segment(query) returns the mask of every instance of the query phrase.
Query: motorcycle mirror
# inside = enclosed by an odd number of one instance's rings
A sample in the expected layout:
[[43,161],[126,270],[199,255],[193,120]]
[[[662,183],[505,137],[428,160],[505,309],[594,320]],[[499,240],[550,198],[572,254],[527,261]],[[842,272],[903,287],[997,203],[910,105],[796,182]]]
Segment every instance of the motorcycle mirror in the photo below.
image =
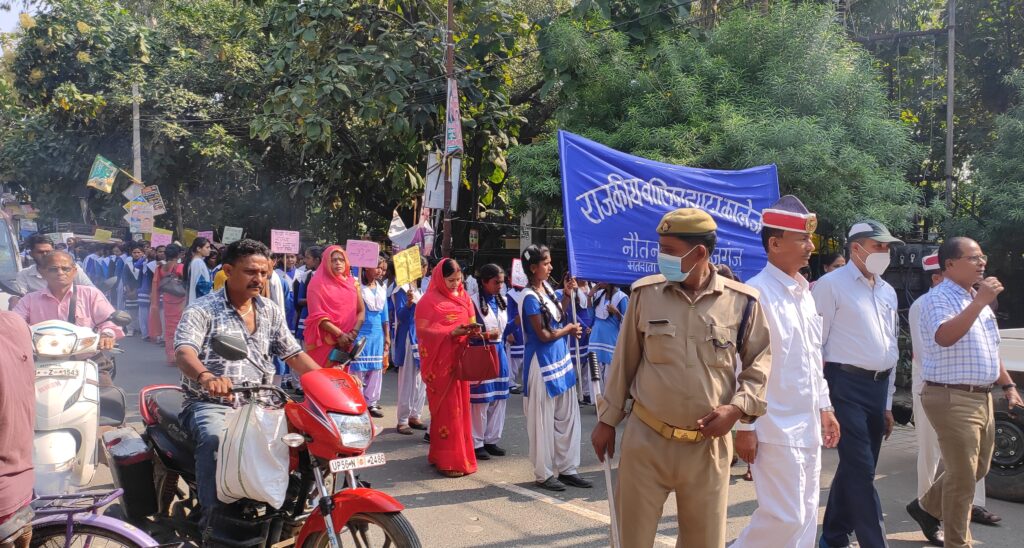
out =
[[20,297],[25,296],[22,292],[12,286],[9,280],[0,280],[0,290],[8,294]]
[[367,342],[366,338],[364,337],[356,340],[350,353],[350,359],[354,361],[360,355],[364,348]]
[[122,311],[116,311],[106,320],[121,327],[125,327],[131,323],[133,319],[129,313]]
[[241,337],[235,335],[223,334],[215,334],[211,340],[211,347],[213,351],[226,360],[231,361],[240,361],[248,358],[248,348],[245,340]]

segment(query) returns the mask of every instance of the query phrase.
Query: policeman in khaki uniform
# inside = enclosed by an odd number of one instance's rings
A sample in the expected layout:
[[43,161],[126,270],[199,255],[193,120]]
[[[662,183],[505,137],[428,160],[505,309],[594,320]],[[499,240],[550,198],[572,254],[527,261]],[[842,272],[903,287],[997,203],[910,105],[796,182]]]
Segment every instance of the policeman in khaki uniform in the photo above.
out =
[[[703,210],[684,208],[665,214],[657,228],[660,243],[659,274],[642,278],[634,284],[630,303],[622,325],[603,399],[598,406],[599,422],[592,433],[592,443],[599,458],[614,456],[615,427],[625,419],[618,478],[617,507],[622,547],[652,547],[666,497],[676,491],[679,533],[677,545],[689,548],[721,548],[725,544],[729,475],[733,449],[730,431],[738,420],[748,424],[766,411],[765,391],[771,363],[768,321],[757,303],[757,290],[719,275],[709,260],[716,242],[716,222]],[[735,363],[738,353],[743,368],[737,377]]]

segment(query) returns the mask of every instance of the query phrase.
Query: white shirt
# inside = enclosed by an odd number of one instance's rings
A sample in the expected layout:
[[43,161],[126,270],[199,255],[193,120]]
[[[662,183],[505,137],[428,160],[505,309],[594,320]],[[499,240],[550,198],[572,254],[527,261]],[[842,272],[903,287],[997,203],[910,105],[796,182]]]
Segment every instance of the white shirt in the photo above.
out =
[[921,310],[925,295],[922,295],[911,304],[909,311],[909,328],[911,333],[912,353],[912,395],[920,395],[924,385],[922,357],[924,352],[923,342],[919,331],[920,326]]
[[820,418],[820,410],[831,405],[828,387],[823,375],[821,347],[822,318],[818,313],[807,281],[799,274],[795,280],[770,263],[747,283],[760,291],[759,303],[767,318],[770,331],[772,361],[766,396],[768,404],[767,413],[752,424],[759,442],[802,448],[815,448],[822,444]]
[[[204,259],[200,257],[195,257],[191,262],[189,266],[189,303],[195,302],[195,300],[199,298],[196,294],[197,285],[201,279],[212,283],[209,269]],[[277,283],[279,287],[280,282]]]
[[[873,288],[852,260],[844,266],[827,274],[817,281],[812,291],[818,312],[823,318],[822,336],[824,361],[847,364],[874,371],[882,371],[895,368],[898,359],[897,314],[897,298],[894,289],[879,276],[874,276],[875,282]],[[895,392],[895,370],[889,376],[889,388],[886,409],[891,409],[892,397]]]

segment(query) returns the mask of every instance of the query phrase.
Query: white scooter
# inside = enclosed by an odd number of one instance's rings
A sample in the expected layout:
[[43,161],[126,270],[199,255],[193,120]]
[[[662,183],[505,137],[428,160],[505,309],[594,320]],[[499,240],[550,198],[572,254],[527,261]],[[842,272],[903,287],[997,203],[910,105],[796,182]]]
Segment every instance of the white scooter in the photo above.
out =
[[[49,320],[31,326],[36,372],[36,421],[33,454],[36,476],[35,493],[42,495],[63,494],[88,485],[94,476],[97,465],[97,435],[99,426],[120,426],[125,419],[125,394],[115,387],[100,387],[97,363],[90,358],[99,352],[100,335],[91,329],[58,320]],[[108,320],[118,325],[127,325],[132,318],[124,312],[115,312]]]

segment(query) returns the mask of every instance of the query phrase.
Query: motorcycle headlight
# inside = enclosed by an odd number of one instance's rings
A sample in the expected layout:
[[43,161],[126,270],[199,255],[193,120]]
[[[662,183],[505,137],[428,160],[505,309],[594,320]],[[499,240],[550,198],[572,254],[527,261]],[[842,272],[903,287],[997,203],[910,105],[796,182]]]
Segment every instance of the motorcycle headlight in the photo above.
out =
[[373,427],[368,412],[358,415],[347,415],[331,413],[328,414],[340,433],[342,442],[344,446],[356,449],[364,449],[369,446],[373,436]]

